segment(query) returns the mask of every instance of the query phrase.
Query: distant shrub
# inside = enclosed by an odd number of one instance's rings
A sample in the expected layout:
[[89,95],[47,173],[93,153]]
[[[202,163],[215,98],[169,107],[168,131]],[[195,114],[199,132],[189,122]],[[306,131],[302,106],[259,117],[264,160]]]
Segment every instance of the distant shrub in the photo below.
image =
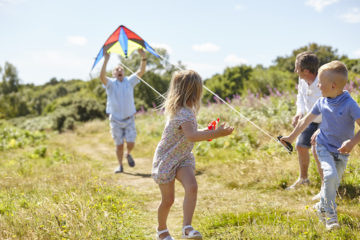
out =
[[0,151],[9,149],[13,149],[20,148],[26,145],[36,145],[41,142],[46,138],[44,133],[38,132],[39,131],[33,132],[32,132],[7,125],[3,126],[0,126]]

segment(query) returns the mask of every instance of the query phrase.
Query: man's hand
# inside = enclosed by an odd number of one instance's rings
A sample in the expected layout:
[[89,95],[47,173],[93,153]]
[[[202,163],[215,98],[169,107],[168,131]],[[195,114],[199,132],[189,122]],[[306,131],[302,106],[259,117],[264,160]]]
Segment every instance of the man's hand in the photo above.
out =
[[295,127],[300,119],[303,117],[303,114],[298,114],[294,116],[292,122],[292,126]]
[[147,58],[146,57],[146,54],[144,50],[141,48],[139,48],[138,51],[140,55],[142,58],[143,59]]
[[341,154],[349,154],[353,148],[354,146],[351,140],[350,139],[345,141],[344,141],[341,146],[338,150]]
[[110,56],[111,55],[107,52],[105,52],[104,55],[104,60],[107,61],[109,60]]

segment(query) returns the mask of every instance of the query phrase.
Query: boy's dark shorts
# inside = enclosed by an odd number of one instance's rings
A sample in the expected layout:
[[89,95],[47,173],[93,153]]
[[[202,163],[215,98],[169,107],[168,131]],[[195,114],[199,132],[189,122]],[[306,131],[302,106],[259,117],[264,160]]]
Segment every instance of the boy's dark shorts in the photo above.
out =
[[306,148],[311,148],[311,137],[316,130],[318,129],[319,125],[319,123],[312,122],[300,135],[297,140],[296,145],[297,146],[303,147]]

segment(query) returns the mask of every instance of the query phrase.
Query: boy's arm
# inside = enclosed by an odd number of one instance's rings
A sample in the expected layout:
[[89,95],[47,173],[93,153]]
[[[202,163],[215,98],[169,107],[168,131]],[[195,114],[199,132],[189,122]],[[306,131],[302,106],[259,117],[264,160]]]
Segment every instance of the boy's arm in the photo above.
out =
[[[350,153],[354,146],[356,146],[360,141],[360,129],[353,138],[348,140],[344,141],[341,146],[338,150],[341,154],[346,154]],[[359,127],[360,125],[360,118],[356,120],[356,124],[357,123]]]
[[292,143],[300,133],[304,131],[304,129],[319,115],[312,114],[310,111],[305,117],[300,120],[294,129],[290,134],[289,136],[283,137],[279,140],[283,140],[286,141],[290,143]]
[[302,82],[300,78],[298,80],[298,88],[297,99],[296,103],[297,109],[296,115],[293,117],[292,122],[293,127],[295,127],[300,119],[304,116],[305,108],[305,103],[303,99],[303,97]]
[[202,141],[210,139],[214,139],[219,137],[226,136],[232,133],[234,129],[233,127],[225,126],[225,123],[221,124],[216,130],[210,130],[204,129],[206,130],[201,130],[195,129],[191,123],[192,122],[184,122],[181,126],[185,136],[189,141],[193,142]]
[[100,79],[105,86],[107,85],[106,69],[107,64],[110,57],[109,53],[105,52],[104,57],[104,61],[103,65],[101,69],[100,75]]
[[142,49],[138,49],[138,51],[141,56],[141,61],[139,70],[136,73],[137,77],[140,78],[144,75],[146,68],[146,55],[144,50]]

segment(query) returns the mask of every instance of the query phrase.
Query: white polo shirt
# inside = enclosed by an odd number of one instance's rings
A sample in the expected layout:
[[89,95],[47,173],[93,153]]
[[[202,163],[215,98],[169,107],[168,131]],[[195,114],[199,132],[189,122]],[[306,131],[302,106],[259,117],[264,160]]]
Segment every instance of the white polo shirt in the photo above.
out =
[[[318,85],[318,77],[316,77],[314,81],[311,85],[308,85],[306,81],[303,79],[299,79],[298,87],[297,102],[296,101],[297,109],[297,114],[301,114],[300,113],[304,115],[308,113],[312,108],[317,100],[322,96],[321,92],[317,85]],[[320,115],[312,122],[320,123],[321,121],[321,115]]]
[[107,78],[107,84],[105,87],[107,95],[107,103],[106,112],[110,114],[112,118],[118,120],[122,120],[131,116],[135,114],[136,110],[134,100],[134,86],[140,82],[136,74],[133,74],[129,77],[124,77],[123,81],[119,81],[115,78]]

